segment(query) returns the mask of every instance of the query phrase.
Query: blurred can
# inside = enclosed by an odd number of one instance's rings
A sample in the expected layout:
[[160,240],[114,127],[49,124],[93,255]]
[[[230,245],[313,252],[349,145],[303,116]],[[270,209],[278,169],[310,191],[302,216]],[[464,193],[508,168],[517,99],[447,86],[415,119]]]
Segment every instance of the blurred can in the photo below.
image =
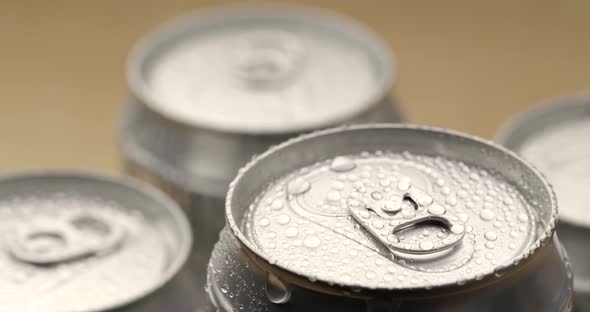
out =
[[590,215],[587,208],[585,195],[590,187],[590,143],[587,138],[590,133],[590,94],[579,94],[557,98],[547,102],[513,118],[498,132],[497,141],[520,154],[543,172],[554,187],[560,204],[558,232],[570,257],[575,279],[574,284],[576,293],[574,305],[577,311],[590,311],[590,252],[587,247],[590,242]]
[[176,20],[144,38],[129,57],[128,77],[132,92],[123,117],[120,139],[128,173],[149,181],[167,191],[186,208],[194,231],[194,254],[191,260],[197,282],[204,286],[207,260],[224,222],[223,213],[224,199],[229,183],[242,165],[271,146],[303,132],[345,123],[399,121],[399,115],[392,104],[390,92],[393,81],[393,63],[385,44],[362,26],[351,20],[328,12],[285,6],[271,7],[247,7],[216,9]]
[[208,270],[208,289],[212,302],[211,311],[369,311],[373,312],[414,311],[571,311],[572,279],[563,249],[554,233],[557,211],[555,197],[550,187],[538,171],[507,150],[483,140],[453,131],[423,127],[381,124],[349,127],[321,131],[295,138],[270,150],[243,167],[228,191],[226,216],[228,223],[213,251]]
[[149,312],[171,311],[194,312],[195,304],[183,280],[182,271],[188,257],[191,244],[190,226],[179,206],[159,191],[127,179],[117,179],[82,173],[54,171],[0,177],[0,219],[3,247],[0,252],[0,311],[88,312],[92,311]]

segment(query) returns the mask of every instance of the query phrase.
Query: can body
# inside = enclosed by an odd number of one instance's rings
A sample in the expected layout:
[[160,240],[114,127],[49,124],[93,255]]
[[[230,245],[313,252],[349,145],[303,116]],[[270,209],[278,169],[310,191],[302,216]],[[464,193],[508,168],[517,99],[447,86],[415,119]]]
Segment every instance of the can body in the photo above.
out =
[[[140,42],[130,59],[129,77],[132,93],[125,107],[120,132],[120,144],[127,173],[160,187],[181,204],[189,217],[195,237],[191,264],[195,287],[204,288],[206,277],[206,262],[225,220],[223,212],[225,195],[229,184],[241,166],[269,147],[304,132],[342,124],[376,122],[400,122],[400,114],[390,94],[394,73],[389,54],[379,39],[349,20],[314,10],[278,6],[217,9],[174,21]],[[374,72],[380,73],[373,84],[357,83],[371,86],[372,90],[356,90],[367,94],[345,105],[348,109],[339,110],[335,104],[343,100],[321,91],[339,87],[343,96],[348,88],[337,85],[354,79],[354,67],[350,75],[332,74],[333,64],[323,72],[329,76],[321,79],[315,76],[328,58],[323,57],[324,49],[334,49],[333,59],[339,60],[339,49],[344,49],[343,58],[359,55],[377,66]],[[178,67],[197,68],[202,60],[211,64],[206,75],[200,69],[192,75],[184,76],[187,70],[175,72]],[[171,82],[175,79],[188,82],[175,85],[193,85],[199,91],[178,89]],[[211,48],[208,43],[213,38],[219,53],[198,55]],[[313,33],[338,35],[320,41],[309,37]],[[185,111],[186,101],[194,93],[198,95],[191,110]],[[208,300],[202,290],[194,297],[203,304]],[[321,41],[336,42],[334,46],[315,47]],[[205,80],[192,81],[192,76],[203,76]],[[276,68],[277,72],[267,73],[266,68]],[[274,121],[285,119],[284,125]],[[199,89],[211,81],[208,88]],[[350,77],[341,81],[337,77]]]
[[585,138],[588,132],[585,125],[590,121],[590,97],[586,94],[578,94],[554,99],[517,116],[506,124],[499,132],[496,138],[498,142],[520,154],[543,172],[555,188],[560,205],[560,221],[557,230],[569,255],[572,265],[574,274],[576,295],[574,304],[577,311],[590,311],[590,254],[585,247],[590,240],[590,219],[587,214],[585,204],[584,189],[589,185],[585,174],[590,166],[586,156],[589,148]]
[[11,275],[20,276],[16,279],[7,278],[3,280],[2,304],[0,311],[54,311],[59,312],[82,311],[160,311],[164,309],[191,312],[197,308],[190,289],[185,286],[186,262],[190,252],[191,236],[188,221],[176,204],[158,190],[129,179],[116,179],[87,173],[52,171],[0,177],[0,209],[3,213],[4,248],[0,257],[3,267],[10,268]]
[[[208,290],[212,305],[221,311],[572,311],[572,277],[564,250],[554,233],[556,204],[550,187],[536,170],[503,148],[452,131],[411,126],[392,126],[393,125],[356,126],[311,133],[275,147],[258,157],[241,170],[227,196],[227,225],[215,247],[208,268]],[[384,180],[378,183],[386,190],[392,180],[415,207],[428,207],[428,214],[418,208],[416,215],[405,214],[404,209],[415,209],[403,206],[401,219],[393,216],[390,224],[403,223],[400,232],[421,224],[418,234],[403,234],[390,239],[387,225],[371,212],[372,224],[363,223],[354,212],[361,202],[374,212],[385,193],[377,193],[365,182],[372,178],[364,170],[376,170],[379,161],[394,169],[390,177],[386,170],[377,174]],[[440,187],[441,194],[454,198],[454,186],[462,185],[456,199],[449,199],[439,206],[440,197],[423,200],[409,189],[407,180],[392,178],[400,172],[414,172],[409,180],[416,184],[420,180],[413,170],[390,166],[389,159],[395,159],[405,166],[419,160],[428,165],[415,166],[444,180],[435,179],[435,185],[449,185],[449,189]],[[451,168],[442,159],[456,159],[461,172],[473,172],[468,176],[473,182],[477,177],[491,177],[480,170],[489,170],[508,183],[494,192],[481,193],[461,180],[460,172],[450,174],[459,184],[448,183],[441,168]],[[336,217],[337,222],[322,217],[336,212],[319,199],[328,186],[341,191],[339,197],[329,190],[326,201],[338,201],[350,195],[347,218]],[[515,201],[499,198],[497,204],[492,197],[511,187],[536,205],[519,214]],[[314,231],[296,216],[314,209],[323,213],[313,218],[328,229]],[[442,244],[452,245],[451,249],[437,244],[429,227],[446,223],[451,229],[435,236],[446,237]],[[531,239],[522,241],[522,253],[498,250],[529,235]],[[329,165],[337,180],[325,185],[322,181]],[[472,206],[464,192],[475,194],[483,203]],[[344,160],[341,155],[359,155],[355,166]],[[366,260],[360,256],[375,252],[362,246],[374,246],[380,251]],[[431,161],[408,153],[435,156]],[[386,230],[386,241],[373,229]],[[385,244],[385,255],[392,251],[393,258],[381,258]],[[503,229],[520,227],[521,234]],[[482,209],[472,217],[468,209]],[[523,227],[529,219],[534,230]],[[387,204],[384,207],[394,212],[392,216],[399,212]],[[265,197],[279,189],[278,197]],[[495,220],[501,210],[507,216]],[[478,272],[488,260],[491,266]],[[344,232],[346,239],[333,239]],[[420,256],[406,258],[408,252]],[[398,194],[394,187],[386,192]],[[282,203],[276,199],[287,194]],[[353,242],[363,243],[359,250]],[[481,186],[499,182],[481,182]],[[354,276],[351,280],[342,276],[349,274]],[[360,195],[350,190],[350,184]],[[408,238],[408,243],[396,244]],[[295,206],[304,205],[304,211]],[[374,200],[362,196],[369,194]],[[429,191],[433,195],[440,191]],[[420,249],[413,249],[419,243]]]

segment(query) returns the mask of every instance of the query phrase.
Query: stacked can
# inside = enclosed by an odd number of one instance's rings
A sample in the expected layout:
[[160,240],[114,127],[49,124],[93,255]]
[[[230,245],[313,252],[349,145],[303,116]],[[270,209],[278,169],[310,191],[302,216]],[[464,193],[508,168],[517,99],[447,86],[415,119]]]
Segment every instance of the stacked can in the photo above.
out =
[[115,179],[88,174],[68,172],[39,172],[0,178],[0,217],[3,245],[0,251],[0,311],[84,312],[113,311],[126,312],[195,311],[196,303],[184,280],[184,265],[189,255],[191,235],[188,221],[178,206],[160,191],[126,179]]
[[520,154],[543,172],[555,188],[560,205],[560,220],[558,228],[559,234],[563,241],[572,263],[575,280],[576,295],[574,304],[577,311],[590,311],[590,252],[587,247],[590,242],[590,215],[587,211],[585,194],[590,186],[590,144],[587,140],[590,130],[590,94],[580,94],[558,98],[548,102],[518,116],[509,122],[498,134],[497,141]]
[[211,311],[385,311],[389,312],[438,311],[570,311],[573,293],[572,278],[564,252],[554,232],[557,213],[556,200],[551,188],[539,172],[514,154],[492,143],[467,135],[446,130],[412,126],[390,125],[366,125],[325,130],[302,136],[272,148],[245,166],[231,185],[227,198],[226,216],[228,223],[213,251],[208,270],[208,289],[211,299]]
[[[196,282],[204,287],[206,264],[219,232],[225,223],[223,210],[226,191],[237,170],[255,155],[278,143],[303,132],[348,123],[399,122],[399,114],[394,108],[390,95],[393,78],[393,62],[384,43],[356,22],[324,11],[279,6],[267,7],[216,9],[174,21],[149,35],[138,44],[130,58],[128,76],[132,94],[123,117],[120,140],[128,172],[152,183],[167,191],[187,210],[195,238],[193,255],[191,259]],[[207,300],[204,291],[201,299]]]

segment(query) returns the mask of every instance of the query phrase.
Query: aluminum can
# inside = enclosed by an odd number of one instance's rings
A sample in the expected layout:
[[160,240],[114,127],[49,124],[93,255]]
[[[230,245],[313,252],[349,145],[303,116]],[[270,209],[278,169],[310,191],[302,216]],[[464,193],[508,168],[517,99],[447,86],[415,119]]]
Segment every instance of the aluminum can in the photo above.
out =
[[590,311],[590,252],[586,247],[590,240],[590,216],[586,210],[584,193],[590,185],[590,144],[586,139],[590,131],[590,94],[579,93],[554,99],[541,104],[513,118],[499,131],[496,140],[500,143],[520,154],[543,172],[554,187],[560,204],[558,232],[570,257],[574,274],[575,298],[574,303],[576,311]]
[[160,191],[129,179],[112,178],[81,172],[51,171],[26,173],[0,177],[0,217],[2,245],[0,252],[0,312],[86,312],[111,311],[126,312],[195,311],[195,303],[190,292],[184,285],[182,272],[190,251],[191,235],[188,221],[178,206]]
[[226,213],[227,225],[213,251],[208,270],[208,284],[213,310],[224,311],[423,311],[570,311],[573,293],[572,276],[563,250],[554,232],[557,213],[556,200],[551,188],[539,172],[508,150],[473,136],[448,130],[417,126],[377,124],[337,128],[304,135],[272,148],[245,166],[233,182],[228,193]]
[[[194,233],[194,253],[191,260],[196,282],[204,289],[207,259],[224,223],[223,204],[229,183],[239,168],[255,155],[264,151],[270,146],[307,131],[346,123],[391,122],[399,121],[399,114],[392,103],[390,92],[394,77],[393,62],[386,46],[382,41],[356,22],[329,12],[286,6],[238,7],[210,10],[173,21],[141,40],[131,54],[128,66],[128,78],[132,93],[124,112],[120,136],[121,148],[128,173],[157,185],[173,196],[187,211]],[[206,301],[204,290],[199,296]]]

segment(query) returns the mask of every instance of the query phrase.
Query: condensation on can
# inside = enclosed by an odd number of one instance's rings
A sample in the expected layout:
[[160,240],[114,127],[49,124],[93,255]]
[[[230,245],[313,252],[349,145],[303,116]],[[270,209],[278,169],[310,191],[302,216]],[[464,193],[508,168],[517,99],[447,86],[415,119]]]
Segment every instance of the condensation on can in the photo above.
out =
[[585,203],[586,190],[590,183],[588,172],[590,172],[590,145],[586,143],[590,127],[590,93],[586,92],[556,98],[540,104],[508,121],[498,132],[496,141],[521,155],[544,173],[555,189],[560,204],[558,234],[567,251],[573,267],[576,294],[574,302],[575,310],[590,311],[590,254],[585,246],[590,242],[590,220]]
[[187,312],[193,312],[196,306],[191,293],[183,284],[183,271],[189,254],[192,239],[188,221],[180,209],[173,201],[156,189],[129,179],[113,178],[82,172],[48,171],[0,177],[0,211],[3,235],[0,259],[3,275],[0,285],[0,311],[40,311],[55,312],[88,311],[155,312],[164,309]]
[[565,253],[553,232],[557,214],[556,202],[551,188],[538,171],[507,150],[483,140],[453,131],[425,127],[393,125],[366,125],[324,130],[297,138],[273,148],[246,165],[232,184],[226,202],[228,224],[214,250],[209,264],[208,287],[212,302],[222,311],[288,311],[320,308],[324,311],[484,311],[512,310],[525,311],[570,311],[573,290],[571,274]]
[[[395,67],[389,50],[382,40],[354,21],[327,11],[280,5],[219,8],[208,10],[172,21],[139,42],[130,56],[128,66],[128,80],[132,93],[125,106],[120,131],[120,144],[127,172],[162,188],[178,201],[189,215],[195,238],[192,260],[196,285],[205,285],[206,261],[224,223],[223,205],[228,186],[240,167],[254,156],[287,139],[311,130],[349,123],[400,122],[400,114],[390,93],[395,77]],[[207,301],[203,293],[194,295]]]

